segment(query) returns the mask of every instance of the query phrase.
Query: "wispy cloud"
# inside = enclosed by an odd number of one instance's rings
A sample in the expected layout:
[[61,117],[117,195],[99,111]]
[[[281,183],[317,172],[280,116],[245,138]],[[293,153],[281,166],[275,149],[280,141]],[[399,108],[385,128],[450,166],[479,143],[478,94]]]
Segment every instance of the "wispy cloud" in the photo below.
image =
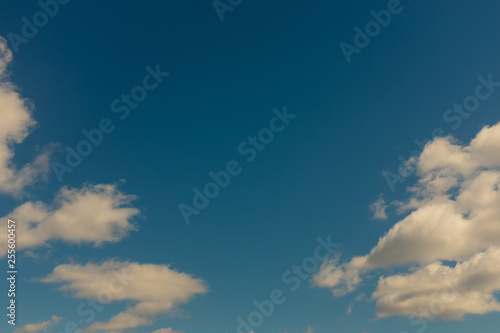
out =
[[58,323],[62,318],[57,316],[52,316],[51,320],[34,324],[28,324],[20,328],[13,331],[13,333],[34,333],[47,332],[48,329]]
[[172,328],[161,328],[163,329],[156,330],[153,332],[151,333],[182,333],[182,331],[173,330]]
[[386,220],[388,217],[386,211],[388,207],[382,195],[380,195],[378,199],[373,203],[370,205],[370,209],[373,213],[373,218],[375,219],[382,220]]
[[347,312],[348,315],[351,315],[353,307],[354,307],[354,302],[351,302],[348,307]]

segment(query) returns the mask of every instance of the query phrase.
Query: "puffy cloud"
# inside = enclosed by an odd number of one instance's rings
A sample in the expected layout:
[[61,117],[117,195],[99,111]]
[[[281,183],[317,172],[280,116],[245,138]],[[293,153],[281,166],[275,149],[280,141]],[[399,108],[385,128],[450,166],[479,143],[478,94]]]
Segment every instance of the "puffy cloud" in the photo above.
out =
[[373,218],[376,219],[381,220],[385,220],[388,218],[387,215],[386,210],[388,207],[383,196],[380,196],[375,202],[370,205],[370,210],[374,213]]
[[48,328],[53,326],[59,322],[62,318],[57,316],[52,316],[51,320],[35,324],[28,324],[20,328],[13,331],[13,333],[32,333],[47,332]]
[[[138,210],[129,206],[130,202],[136,197],[121,193],[114,184],[101,184],[97,185],[87,185],[80,189],[61,188],[52,205],[48,206],[41,202],[27,202],[19,206],[2,219],[12,218],[16,223],[17,249],[32,248],[43,245],[47,245],[49,241],[60,240],[70,243],[91,243],[99,245],[105,242],[112,242],[119,241],[135,228],[132,222],[132,218],[139,214]],[[7,229],[3,227],[0,231],[0,248],[7,249]]]
[[430,264],[410,274],[401,274],[388,277],[381,277],[372,298],[377,300],[377,313],[379,317],[387,317],[393,315],[407,316],[414,315],[421,318],[432,316],[438,316],[445,319],[460,319],[467,314],[483,314],[494,311],[500,311],[500,304],[492,294],[500,289],[500,247],[492,247],[486,251],[477,253],[468,260],[458,264],[454,267],[450,267],[438,262]]
[[348,264],[340,264],[338,257],[324,261],[313,279],[315,286],[332,288],[332,291],[335,296],[341,296],[355,290],[357,285],[361,282],[360,274],[360,270],[363,269],[365,258],[353,258]]
[[[417,266],[417,270],[407,275],[394,275],[379,280],[377,290],[372,296],[377,302],[377,313],[379,317],[417,313],[424,304],[428,305],[444,287],[444,273],[457,278],[459,287],[469,287],[468,292],[464,298],[451,304],[439,316],[446,319],[457,319],[468,313],[485,313],[499,310],[493,292],[500,290],[500,286],[493,284],[489,288],[479,290],[476,284],[468,284],[465,279],[458,278],[474,273],[477,280],[492,278],[487,271],[479,269],[470,263],[480,258],[485,266],[497,264],[491,254],[500,244],[500,124],[483,128],[468,145],[460,145],[451,137],[437,139],[427,145],[417,161],[418,182],[410,191],[410,198],[405,203],[398,203],[402,212],[408,212],[404,218],[393,226],[367,255],[353,258],[344,264],[335,259],[324,263],[314,279],[316,286],[331,288],[336,296],[355,290],[362,281],[362,275],[375,269],[412,264]],[[456,262],[456,266],[451,268],[443,264],[444,261]]]
[[[46,283],[61,283],[60,290],[72,292],[75,298],[95,298],[100,302],[105,304],[114,301],[132,301],[137,303],[119,313],[106,322],[93,322],[84,332],[94,332],[98,331],[111,332],[117,332],[142,326],[151,325],[157,315],[166,314],[175,309],[180,304],[188,302],[194,295],[207,293],[207,287],[204,281],[173,269],[165,265],[142,264],[109,260],[99,265],[91,263],[84,265],[70,264],[57,266],[51,274],[40,280]],[[166,329],[166,333],[173,332]]]
[[14,155],[14,145],[22,143],[36,123],[32,117],[31,112],[31,105],[23,98],[19,94],[11,83],[7,81],[8,75],[7,68],[13,57],[5,39],[0,36],[0,148],[0,193],[8,194],[18,197],[23,194],[23,189],[39,180],[47,175],[49,170],[49,158],[51,153],[47,150],[34,159],[34,161],[25,165],[19,169],[12,164],[12,159]]

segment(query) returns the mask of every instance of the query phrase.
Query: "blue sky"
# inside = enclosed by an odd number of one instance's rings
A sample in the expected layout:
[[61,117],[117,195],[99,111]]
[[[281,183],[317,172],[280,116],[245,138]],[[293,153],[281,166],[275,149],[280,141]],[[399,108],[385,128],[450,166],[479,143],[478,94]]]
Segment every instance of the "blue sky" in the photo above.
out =
[[[485,304],[459,308],[456,299],[426,325],[425,332],[497,332],[499,316],[496,300],[500,286],[476,286],[460,274],[481,274],[469,267],[476,256],[493,257],[500,239],[494,226],[500,215],[484,216],[482,208],[495,211],[496,196],[480,186],[490,184],[500,165],[497,160],[500,89],[486,81],[500,82],[498,1],[439,3],[421,0],[402,1],[389,23],[348,61],[339,46],[343,42],[355,46],[355,26],[364,29],[376,13],[396,5],[392,1],[310,2],[283,3],[264,1],[221,1],[232,8],[219,16],[212,2],[88,2],[68,1],[26,43],[15,43],[12,33],[23,37],[23,16],[29,21],[42,9],[38,3],[2,3],[0,17],[2,92],[2,116],[5,126],[0,126],[0,213],[3,234],[8,216],[24,227],[18,229],[17,332],[44,332],[24,325],[46,323],[48,332],[64,332],[66,324],[74,322],[85,332],[238,332],[238,317],[247,318],[256,308],[253,302],[269,300],[272,290],[281,289],[287,299],[253,331],[257,333],[338,333],[419,332],[424,324],[411,325],[407,313],[436,298],[422,285],[440,279],[438,274],[426,279],[426,268],[458,276],[468,292],[484,292]],[[461,227],[460,220],[430,222],[428,208],[446,198],[461,212],[483,220],[473,222],[488,226],[476,247],[452,249],[442,238],[433,242],[423,235],[441,235]],[[105,305],[90,324],[76,312],[77,306],[103,288],[87,285],[94,279],[104,286],[114,270],[137,267],[137,279]],[[236,161],[240,171],[220,193],[186,223],[178,207],[181,203],[193,207],[193,188],[201,189],[212,180],[209,173],[226,170],[229,161]],[[281,276],[314,255],[320,237],[342,245],[293,292]],[[58,178],[54,165],[66,165],[67,146],[74,149],[86,138],[82,132],[100,128],[103,120],[110,131],[75,168]],[[250,163],[238,149],[273,123],[283,126]],[[413,223],[422,225],[420,231],[410,229],[397,246],[385,248],[378,240],[391,230]],[[120,99],[145,83],[154,86],[143,100],[124,113],[112,107],[127,105]],[[389,185],[386,175],[398,175],[401,155],[406,161],[417,148],[417,157],[409,162],[420,171]],[[465,118],[452,107],[477,94],[477,86],[484,97],[475,111]],[[383,290],[378,277],[400,277],[412,292],[407,295],[403,291]],[[119,312],[138,324],[120,329],[98,327],[95,323],[110,323]],[[431,139],[436,128],[444,139],[435,138],[434,149],[424,156],[415,141]],[[154,306],[157,311],[138,310],[138,305],[159,301],[156,295],[166,302]],[[411,304],[387,303],[386,297],[397,295]],[[478,203],[461,200],[460,192],[483,199]],[[449,187],[431,182],[432,177],[455,183]],[[3,318],[1,331],[11,332],[14,328]],[[463,232],[452,243],[470,243]],[[482,196],[468,193],[475,181]],[[379,260],[367,255],[373,249],[380,251]],[[286,111],[290,119],[278,119]],[[358,256],[367,262],[355,263]]]

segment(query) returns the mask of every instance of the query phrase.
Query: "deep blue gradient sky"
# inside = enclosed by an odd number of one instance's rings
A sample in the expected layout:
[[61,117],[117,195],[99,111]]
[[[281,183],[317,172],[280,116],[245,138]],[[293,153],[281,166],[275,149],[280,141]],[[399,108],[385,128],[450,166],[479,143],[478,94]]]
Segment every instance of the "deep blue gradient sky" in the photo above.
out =
[[[70,174],[65,174],[61,183],[52,171],[47,182],[30,187],[30,197],[50,203],[61,186],[80,187],[85,184],[122,182],[119,190],[138,196],[133,205],[142,212],[137,220],[138,230],[120,242],[96,247],[53,242],[51,248],[39,247],[40,258],[19,257],[19,325],[47,320],[54,314],[65,317],[53,332],[62,332],[65,320],[78,320],[74,310],[80,301],[50,285],[31,280],[48,275],[56,265],[73,261],[83,263],[111,258],[168,265],[204,279],[210,291],[181,306],[182,313],[131,332],[150,332],[165,326],[191,333],[236,333],[236,318],[254,310],[253,300],[264,300],[275,287],[287,290],[287,300],[255,333],[303,333],[310,324],[318,333],[415,332],[405,316],[376,320],[374,301],[357,302],[349,316],[346,309],[358,293],[372,294],[377,274],[356,293],[336,298],[326,289],[313,288],[308,280],[294,293],[280,280],[283,272],[312,254],[318,238],[330,235],[345,258],[367,253],[400,216],[391,216],[385,221],[373,221],[369,206],[382,193],[387,200],[405,200],[405,188],[417,180],[412,176],[391,191],[382,172],[398,172],[400,154],[406,158],[416,147],[414,140],[428,139],[436,127],[467,143],[482,126],[499,122],[500,92],[493,95],[455,131],[443,119],[444,111],[474,92],[479,76],[500,78],[500,3],[495,0],[442,2],[420,0],[402,2],[404,9],[349,65],[338,46],[342,42],[353,43],[355,26],[362,26],[371,19],[370,11],[387,8],[387,1],[282,2],[245,0],[220,21],[210,1],[73,1],[61,7],[59,13],[13,56],[11,80],[35,106],[33,115],[39,125],[16,150],[15,164],[31,162],[37,147],[59,142],[60,148],[52,160],[64,162],[64,145],[74,147],[83,137],[81,130],[96,128],[103,117],[112,119],[117,128]],[[178,210],[179,203],[191,204],[193,187],[200,188],[210,180],[208,172],[223,170],[228,160],[240,161],[243,171],[187,225]],[[297,116],[250,164],[236,151],[240,143],[270,123],[273,108],[284,109]],[[147,65],[171,73],[123,122],[110,109],[111,102],[142,82]],[[439,321],[428,326],[426,333],[498,332],[499,313],[466,317],[466,321]],[[35,1],[1,3],[0,35],[6,37],[9,32],[20,33],[22,16],[30,17],[40,9]],[[0,215],[5,215],[23,201],[2,195]],[[108,305],[99,320],[104,321],[123,309],[125,302]],[[1,322],[2,331],[12,329]]]

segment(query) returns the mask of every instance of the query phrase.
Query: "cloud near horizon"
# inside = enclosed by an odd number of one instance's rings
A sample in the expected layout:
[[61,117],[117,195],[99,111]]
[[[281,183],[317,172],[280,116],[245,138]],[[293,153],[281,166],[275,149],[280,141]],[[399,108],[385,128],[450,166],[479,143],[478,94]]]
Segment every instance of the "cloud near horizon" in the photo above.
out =
[[151,333],[182,333],[182,331],[173,330],[172,328],[161,328],[163,329],[156,330],[153,332]]
[[34,324],[27,324],[20,328],[16,329],[11,333],[34,333],[47,332],[47,329],[57,324],[62,318],[57,316],[52,316],[51,320]]
[[[59,290],[71,292],[74,298],[94,298],[98,300],[105,300],[106,304],[110,302],[125,301],[132,301],[137,303],[114,316],[106,322],[95,322],[85,329],[85,333],[96,332],[119,332],[128,329],[151,325],[158,315],[165,315],[176,309],[178,305],[186,303],[197,294],[203,294],[207,292],[208,288],[205,282],[188,274],[172,269],[167,265],[144,264],[129,262],[121,262],[113,260],[109,260],[99,264],[88,263],[84,265],[70,264],[56,266],[52,273],[41,279],[41,282],[61,284]],[[168,328],[159,331],[163,333],[176,333],[172,329]]]
[[330,288],[335,296],[341,296],[354,290],[363,282],[363,276],[374,270],[409,265],[416,265],[415,269],[409,272],[379,278],[377,287],[371,298],[376,301],[377,318],[393,316],[409,316],[426,317],[420,311],[422,307],[430,307],[439,300],[446,305],[434,315],[446,319],[459,319],[468,314],[483,314],[500,310],[500,304],[493,294],[500,289],[499,275],[500,239],[500,123],[490,127],[484,127],[468,145],[460,145],[452,137],[438,138],[427,144],[417,161],[417,174],[419,179],[416,185],[410,189],[410,198],[404,203],[396,203],[407,216],[394,225],[378,242],[367,255],[356,257],[342,264],[338,259],[326,261],[313,279],[316,286]]
[[11,50],[8,48],[6,40],[0,36],[0,148],[0,193],[6,194],[16,197],[21,197],[24,193],[24,188],[46,177],[49,171],[49,164],[50,152],[47,148],[32,161],[34,162],[26,164],[19,169],[13,164],[12,160],[14,156],[14,146],[23,142],[30,132],[37,125],[31,114],[32,106],[27,100],[21,97],[12,83],[8,81],[9,75],[7,69],[13,58]]

